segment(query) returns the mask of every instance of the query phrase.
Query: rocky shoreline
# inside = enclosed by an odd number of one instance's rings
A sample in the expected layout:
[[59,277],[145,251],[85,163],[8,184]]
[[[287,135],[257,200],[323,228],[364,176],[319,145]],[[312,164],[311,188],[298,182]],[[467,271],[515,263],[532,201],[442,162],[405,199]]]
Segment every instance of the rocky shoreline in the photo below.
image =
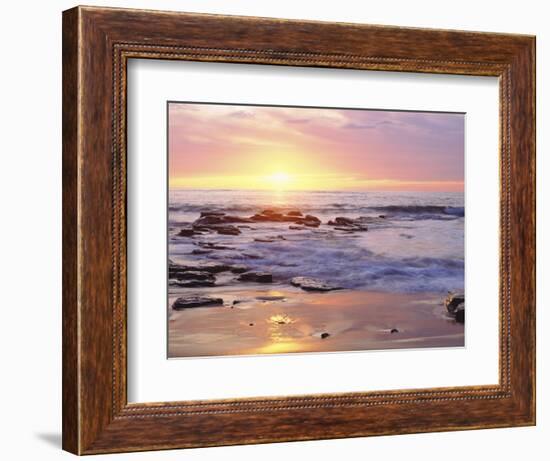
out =
[[[368,232],[368,223],[375,223],[387,220],[385,215],[354,218],[338,216],[323,223],[318,217],[295,210],[279,211],[275,209],[266,209],[247,217],[232,215],[217,211],[202,211],[197,219],[191,223],[180,225],[174,234],[177,238],[188,238],[198,247],[191,250],[190,255],[204,257],[206,261],[178,263],[169,258],[168,269],[169,286],[174,288],[195,289],[211,288],[229,284],[249,283],[269,285],[275,283],[292,286],[307,292],[316,292],[321,293],[345,289],[343,287],[321,279],[298,273],[280,280],[268,271],[260,271],[243,264],[230,264],[208,257],[219,252],[234,251],[238,248],[224,243],[205,241],[204,237],[221,236],[238,236],[251,231],[266,223],[288,224],[288,231],[315,231],[325,228],[344,235]],[[200,307],[225,307],[223,298],[199,295],[194,291],[191,295],[178,297],[172,304],[172,309],[177,310]],[[465,313],[464,293],[450,292],[443,302],[444,308],[449,316],[458,323],[464,323]],[[268,244],[287,240],[283,235],[252,237],[252,242]],[[252,253],[243,253],[243,257],[253,259],[258,257]],[[398,333],[398,329],[391,329],[391,333]]]

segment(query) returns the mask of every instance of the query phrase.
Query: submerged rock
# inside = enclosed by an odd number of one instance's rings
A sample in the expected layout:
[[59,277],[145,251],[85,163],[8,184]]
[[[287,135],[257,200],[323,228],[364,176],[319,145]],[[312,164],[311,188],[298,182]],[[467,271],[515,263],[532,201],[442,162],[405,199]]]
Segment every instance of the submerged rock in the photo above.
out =
[[308,277],[302,277],[300,276],[292,278],[290,283],[294,286],[298,287],[306,291],[329,291],[342,289],[342,287],[331,285],[323,281],[316,279]]
[[464,323],[465,319],[465,297],[463,292],[449,292],[444,302],[444,305],[448,312],[456,321],[460,323]]
[[272,274],[265,272],[261,272],[252,271],[246,272],[241,274],[238,278],[238,280],[243,281],[247,281],[259,283],[272,283],[273,281]]
[[287,298],[285,296],[277,295],[268,296],[270,295],[266,295],[264,296],[257,296],[256,299],[262,301],[282,301],[286,299]]
[[200,246],[209,250],[237,250],[237,248],[229,246],[217,244],[218,243],[208,242],[198,242],[197,244]]
[[286,238],[285,237],[281,235],[276,235],[278,236],[269,236],[261,238],[256,238],[252,239],[256,242],[265,243],[273,243],[282,240],[286,240]]
[[189,296],[187,297],[181,297],[176,300],[172,305],[172,309],[176,310],[180,310],[188,308],[201,307],[219,306],[223,305],[223,299],[219,298],[215,298],[206,296]]
[[399,333],[399,330],[396,328],[392,328],[390,331],[391,334]]
[[327,332],[324,332],[320,335],[321,339],[325,339],[329,337],[331,335]]

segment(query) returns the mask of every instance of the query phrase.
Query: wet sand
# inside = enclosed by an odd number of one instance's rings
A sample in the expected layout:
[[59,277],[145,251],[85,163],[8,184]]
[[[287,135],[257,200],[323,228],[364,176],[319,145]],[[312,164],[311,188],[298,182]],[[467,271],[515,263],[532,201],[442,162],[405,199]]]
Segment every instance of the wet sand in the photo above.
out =
[[[352,290],[345,290],[322,293],[307,292],[284,284],[273,284],[268,288],[252,284],[242,284],[233,287],[223,286],[197,290],[198,294],[224,298],[224,306],[190,308],[179,311],[168,308],[168,354],[169,358],[232,355],[244,355],[396,349],[436,347],[464,347],[464,325],[446,316],[442,302],[444,297],[439,293],[423,293],[407,294]],[[189,295],[189,289],[171,290],[169,297],[169,306],[182,294]]]

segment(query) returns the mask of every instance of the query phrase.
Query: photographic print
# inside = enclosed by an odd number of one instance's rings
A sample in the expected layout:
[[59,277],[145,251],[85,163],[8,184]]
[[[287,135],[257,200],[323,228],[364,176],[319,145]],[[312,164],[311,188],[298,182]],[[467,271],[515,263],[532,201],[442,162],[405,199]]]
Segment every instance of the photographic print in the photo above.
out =
[[464,346],[465,299],[464,294],[464,113],[453,113],[334,108],[247,105],[168,101],[168,358],[189,357],[351,351]]

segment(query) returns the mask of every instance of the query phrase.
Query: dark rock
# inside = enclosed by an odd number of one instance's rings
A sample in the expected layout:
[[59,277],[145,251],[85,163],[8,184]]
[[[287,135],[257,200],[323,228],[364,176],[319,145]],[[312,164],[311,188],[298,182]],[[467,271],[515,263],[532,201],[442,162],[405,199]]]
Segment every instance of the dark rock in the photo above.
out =
[[304,227],[301,226],[291,225],[289,227],[290,230],[304,230]]
[[215,286],[215,281],[211,280],[171,280],[169,285],[176,286],[182,288],[188,288],[207,287],[211,287]]
[[296,218],[295,223],[304,225],[308,227],[317,227],[321,224],[321,220],[318,218],[312,215],[306,215],[305,217],[301,218]]
[[190,296],[186,297],[181,297],[176,300],[172,305],[172,309],[176,310],[180,310],[188,308],[200,307],[213,306],[219,306],[223,305],[223,299],[219,298],[215,298],[206,296]]
[[256,222],[267,222],[273,220],[269,217],[271,216],[260,214],[254,214],[250,219]]
[[460,323],[465,323],[465,305],[466,304],[462,303],[457,306],[455,314],[455,320]]
[[237,279],[241,281],[246,281],[260,283],[272,283],[273,279],[272,274],[265,272],[260,272],[253,271],[247,272],[241,274]]
[[381,219],[385,219],[386,217],[386,215],[379,215],[378,217]]
[[211,273],[203,271],[187,271],[185,272],[180,272],[174,274],[173,278],[177,280],[215,280],[215,277]]
[[213,249],[195,249],[190,253],[193,255],[201,255],[208,254],[213,252]]
[[242,223],[244,224],[253,222],[250,218],[235,216],[228,215],[223,217],[224,223]]
[[337,217],[333,220],[329,220],[327,224],[331,226],[336,226],[335,229],[337,230],[360,231],[367,231],[368,227],[364,224],[362,218],[355,219],[343,217]]
[[254,326],[254,323],[249,323],[249,326]]
[[242,302],[242,300],[234,300],[232,303],[233,306],[238,304]]
[[350,218],[342,217],[336,217],[335,220],[334,220],[337,225],[344,226],[351,226],[355,224],[354,220]]
[[272,212],[274,213],[265,214],[265,213],[253,215],[250,219],[257,222],[293,222],[296,218],[291,216],[287,216],[280,213]]
[[392,328],[390,331],[391,334],[399,333],[399,330],[396,328]]
[[206,263],[201,263],[194,265],[185,265],[175,264],[169,265],[169,278],[177,278],[181,273],[188,272],[203,272],[216,273],[220,272],[229,271],[232,266],[227,264],[214,262],[208,262]]
[[321,222],[317,217],[310,215],[302,216],[301,212],[294,210],[286,214],[283,214],[274,210],[264,210],[259,214],[253,215],[250,219],[254,221],[261,222],[292,222],[296,224],[300,224],[307,225],[311,227],[317,227]]
[[224,226],[222,227],[217,227],[213,230],[217,231],[218,234],[225,235],[237,235],[241,234],[241,232],[237,227],[233,226]]
[[182,228],[177,235],[179,236],[186,237],[191,237],[195,235],[196,233],[194,229],[190,228]]
[[193,229],[211,229],[215,226],[238,223],[250,223],[254,221],[249,218],[237,216],[226,215],[223,213],[210,213],[202,216],[193,222]]
[[207,262],[196,266],[195,268],[191,269],[192,270],[204,271],[212,273],[216,273],[230,271],[230,270],[232,266],[228,264],[223,263],[211,262]]
[[341,287],[332,285],[329,284],[320,280],[308,277],[293,277],[290,283],[294,286],[298,287],[306,291],[329,291],[342,289]]
[[449,292],[444,302],[444,305],[449,313],[454,315],[457,308],[460,304],[465,302],[465,298],[464,293],[460,292]]
[[261,212],[262,215],[272,215],[279,214],[279,215],[282,214],[274,210],[270,209],[266,209]]
[[169,278],[174,278],[174,275],[183,272],[190,270],[194,270],[188,266],[178,264],[174,263],[169,263],[168,274],[169,272]]
[[209,226],[216,225],[225,224],[224,217],[223,215],[208,215],[201,217],[192,223],[194,227]]
[[202,213],[201,211],[200,217],[213,216],[224,216],[225,214],[224,212],[214,211],[203,211]]
[[449,292],[444,302],[444,306],[446,307],[447,311],[457,322],[464,323],[465,315],[465,297],[463,292]]
[[323,339],[327,338],[331,335],[327,332],[323,332],[320,336],[322,340]]

